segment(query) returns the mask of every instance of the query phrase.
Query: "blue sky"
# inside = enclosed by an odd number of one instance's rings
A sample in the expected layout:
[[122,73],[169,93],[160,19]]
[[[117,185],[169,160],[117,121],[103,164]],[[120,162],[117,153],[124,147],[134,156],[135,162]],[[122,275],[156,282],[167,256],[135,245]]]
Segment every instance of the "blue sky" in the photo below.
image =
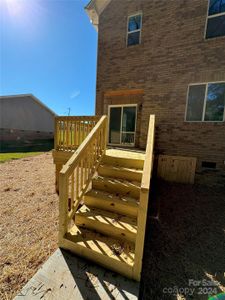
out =
[[71,115],[94,115],[95,105],[96,71],[97,47],[97,34],[84,10],[84,6],[90,1],[87,0],[0,0],[0,95],[8,95],[32,93],[59,115],[67,115],[69,106],[71,109]]

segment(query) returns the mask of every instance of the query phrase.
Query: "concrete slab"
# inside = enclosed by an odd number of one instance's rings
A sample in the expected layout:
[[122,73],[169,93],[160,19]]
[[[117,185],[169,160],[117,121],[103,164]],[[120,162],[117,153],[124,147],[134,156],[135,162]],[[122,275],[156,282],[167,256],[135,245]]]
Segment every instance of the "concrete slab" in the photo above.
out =
[[55,253],[50,257],[33,277],[24,287],[20,293],[13,300],[34,300],[39,299],[44,300],[48,300],[52,299],[57,300],[108,300],[134,300],[138,299],[139,287],[139,283],[136,282],[123,277],[117,274],[95,265],[91,262],[87,261],[61,249],[57,249]]

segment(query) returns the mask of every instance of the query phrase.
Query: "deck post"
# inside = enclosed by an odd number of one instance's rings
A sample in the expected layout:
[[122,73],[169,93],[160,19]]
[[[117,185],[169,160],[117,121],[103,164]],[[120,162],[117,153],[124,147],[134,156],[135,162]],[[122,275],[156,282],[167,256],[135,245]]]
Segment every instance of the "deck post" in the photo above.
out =
[[141,277],[142,262],[143,256],[145,236],[146,225],[149,199],[150,183],[153,167],[153,158],[154,140],[155,120],[155,116],[151,115],[149,119],[149,126],[147,139],[145,159],[142,178],[140,196],[140,201],[138,210],[137,225],[137,233],[135,247],[135,260],[133,270],[133,275],[134,279],[140,281]]
[[58,234],[59,247],[63,247],[63,240],[65,235],[67,231],[67,226],[68,226],[67,222],[68,218],[68,177],[63,174],[60,173],[59,176],[59,236]]

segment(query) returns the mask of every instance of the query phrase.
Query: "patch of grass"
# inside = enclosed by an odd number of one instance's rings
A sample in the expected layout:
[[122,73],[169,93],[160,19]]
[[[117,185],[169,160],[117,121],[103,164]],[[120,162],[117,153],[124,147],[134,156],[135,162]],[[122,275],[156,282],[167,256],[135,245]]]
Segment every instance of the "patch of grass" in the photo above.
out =
[[42,152],[25,152],[23,153],[0,153],[0,163],[3,163],[7,161],[12,160],[19,159],[32,156],[34,156],[44,153]]

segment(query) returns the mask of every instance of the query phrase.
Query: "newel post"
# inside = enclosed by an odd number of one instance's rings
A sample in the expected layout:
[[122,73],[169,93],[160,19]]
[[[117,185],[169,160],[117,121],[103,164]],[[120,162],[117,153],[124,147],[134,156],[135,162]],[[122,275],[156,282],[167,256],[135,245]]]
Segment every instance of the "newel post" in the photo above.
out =
[[67,231],[68,221],[68,177],[66,174],[62,173],[60,173],[59,176],[59,228],[58,241],[59,247],[63,247],[63,240],[65,235]]

